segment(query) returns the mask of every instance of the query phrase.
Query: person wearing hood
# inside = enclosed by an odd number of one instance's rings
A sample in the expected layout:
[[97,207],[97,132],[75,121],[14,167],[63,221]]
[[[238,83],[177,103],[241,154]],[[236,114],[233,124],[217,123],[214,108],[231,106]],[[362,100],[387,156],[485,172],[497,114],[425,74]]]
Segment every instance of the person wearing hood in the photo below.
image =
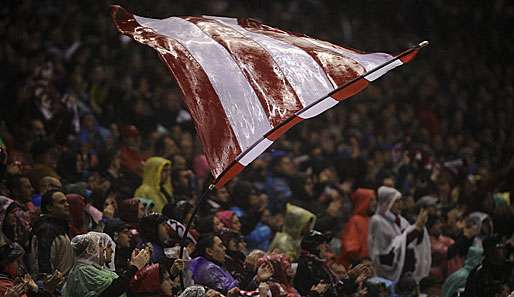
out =
[[54,296],[56,287],[63,281],[63,275],[58,271],[54,272],[54,274],[43,282],[43,287],[39,288],[37,285],[29,275],[22,276],[18,274],[20,270],[19,267],[21,259],[24,254],[24,250],[19,244],[4,242],[3,238],[1,238],[2,242],[0,245],[0,296],[45,297],[49,297]]
[[70,208],[69,203],[64,193],[57,191],[49,191],[43,195],[41,205],[42,214],[33,224],[33,234],[31,245],[31,258],[32,267],[31,271],[34,273],[44,273],[49,274],[57,270],[61,271],[66,276],[73,265],[73,252],[69,236],[69,230],[68,221],[70,217]]
[[73,267],[69,274],[66,282],[63,288],[63,296],[70,297],[111,297],[124,296],[129,288],[129,283],[138,270],[142,269],[149,260],[149,249],[147,248],[140,251],[136,251],[132,254],[130,263],[127,270],[119,275],[112,271],[116,267],[110,267],[110,263],[114,262],[113,255],[115,248],[114,243],[106,233],[91,232],[77,236],[72,240],[72,244],[75,255],[75,262]]
[[143,169],[143,181],[141,186],[135,191],[134,196],[145,198],[152,200],[155,204],[154,210],[157,212],[161,212],[163,207],[169,202],[173,202],[173,195],[171,179],[171,161],[160,157],[151,157],[145,161]]
[[483,240],[483,248],[484,256],[480,264],[470,271],[469,275],[466,281],[465,290],[463,296],[468,297],[499,296],[507,296],[502,294],[506,286],[512,286],[512,280],[508,279],[511,277],[512,269],[511,265],[507,260],[507,252],[506,247],[500,236],[496,234],[493,234]]
[[293,273],[290,261],[286,255],[282,254],[271,254],[271,255],[262,257],[257,261],[258,269],[255,281],[259,284],[259,292],[263,286],[268,290],[267,296],[276,297],[299,297],[301,296],[297,290],[293,286],[290,281],[291,277]]
[[294,286],[302,296],[319,296],[328,297],[345,296],[349,294],[353,294],[358,292],[358,287],[354,279],[346,278],[339,280],[337,276],[330,268],[326,260],[321,257],[324,251],[328,249],[328,245],[329,239],[321,233],[313,230],[302,239],[301,246],[302,252],[298,262],[298,267],[294,279]]
[[176,260],[171,267],[166,263],[160,263],[149,265],[137,272],[130,283],[130,292],[133,297],[169,297],[176,296],[176,294],[180,288],[180,281],[178,277],[179,272],[184,269],[184,261]]
[[415,224],[410,225],[407,220],[400,215],[401,211],[401,193],[392,187],[381,186],[378,190],[377,210],[369,222],[368,239],[368,252],[378,276],[397,282],[404,273],[412,273],[412,277],[418,282],[429,274],[431,264],[430,241],[425,225],[428,217],[428,212],[423,209],[419,212]]
[[374,214],[376,207],[376,203],[375,192],[370,189],[359,188],[350,195],[354,206],[353,208],[352,215],[346,224],[340,237],[341,245],[341,252],[339,260],[339,263],[348,268],[351,264],[359,263],[363,258],[368,257],[368,229],[370,217]]
[[475,246],[482,248],[482,243],[483,239],[492,234],[493,230],[492,220],[490,218],[487,214],[480,212],[473,212],[465,219],[463,231],[459,235],[453,244],[449,246],[447,251],[448,267],[448,275],[463,267],[465,258],[470,247]]
[[30,217],[28,213],[24,211],[19,203],[4,196],[0,196],[0,231],[6,238],[12,242],[17,242],[27,251],[30,247],[30,240],[31,234]]
[[442,287],[442,297],[452,297],[460,290],[465,288],[467,278],[472,270],[478,265],[479,265],[483,254],[483,250],[479,247],[471,246],[468,251],[464,266],[449,276],[444,283]]
[[282,232],[278,232],[275,236],[269,248],[269,251],[273,251],[277,249],[286,254],[290,257],[291,261],[296,261],[300,254],[300,245],[302,238],[312,230],[316,220],[316,216],[307,210],[291,204],[287,204],[286,213],[284,220],[284,224]]

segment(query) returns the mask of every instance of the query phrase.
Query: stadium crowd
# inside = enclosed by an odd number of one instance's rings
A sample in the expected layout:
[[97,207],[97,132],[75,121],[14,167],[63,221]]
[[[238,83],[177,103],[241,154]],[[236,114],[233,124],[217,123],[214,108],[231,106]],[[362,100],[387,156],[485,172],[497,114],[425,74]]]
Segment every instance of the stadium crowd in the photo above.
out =
[[[190,116],[181,103],[181,93],[154,52],[117,33],[109,16],[109,1],[9,1],[0,10],[1,42],[0,46],[2,106],[0,112],[0,296],[184,296],[402,296],[511,296],[514,289],[514,203],[514,71],[507,62],[513,56],[512,39],[513,4],[499,0],[464,7],[455,1],[361,1],[352,4],[341,1],[247,1],[225,0],[201,1],[120,1],[121,5],[139,15],[154,17],[207,14],[259,18],[265,23],[367,51],[394,51],[427,38],[433,45],[410,64],[388,75],[345,103],[292,129],[224,188],[210,191],[194,216],[193,211],[212,179]],[[185,226],[192,217],[192,229],[185,235]]]

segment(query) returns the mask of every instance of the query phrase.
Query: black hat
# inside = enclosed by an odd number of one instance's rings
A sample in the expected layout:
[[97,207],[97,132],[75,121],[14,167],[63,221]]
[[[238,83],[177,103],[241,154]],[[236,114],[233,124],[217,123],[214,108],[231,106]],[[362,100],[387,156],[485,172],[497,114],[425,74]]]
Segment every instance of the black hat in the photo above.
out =
[[125,229],[129,229],[129,225],[120,219],[118,218],[112,218],[114,219],[110,219],[105,223],[104,232],[108,235],[113,239],[115,234],[121,232]]
[[312,230],[305,236],[304,237],[301,242],[301,248],[313,254],[319,254],[319,246],[324,243],[326,243],[330,241],[330,239],[322,233],[318,231],[314,230]]
[[12,243],[10,244],[6,244],[0,247],[0,266],[4,266],[12,262],[18,258],[24,255],[24,251],[22,247],[18,244],[16,243]]

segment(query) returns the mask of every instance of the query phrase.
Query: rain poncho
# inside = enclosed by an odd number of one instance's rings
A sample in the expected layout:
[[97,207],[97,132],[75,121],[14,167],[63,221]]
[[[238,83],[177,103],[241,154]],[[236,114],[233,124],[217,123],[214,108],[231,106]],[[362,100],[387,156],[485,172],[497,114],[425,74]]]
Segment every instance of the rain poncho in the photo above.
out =
[[291,204],[287,204],[286,213],[284,221],[283,231],[276,234],[269,248],[269,252],[278,249],[285,253],[290,257],[291,261],[296,261],[300,253],[300,245],[303,234],[302,233],[308,224],[309,226],[307,232],[312,230],[316,220],[316,216],[307,210]]
[[225,294],[231,289],[238,286],[238,283],[230,273],[223,268],[201,256],[199,256],[190,261],[187,265],[187,268],[192,272],[192,276],[195,283],[214,289]]
[[169,165],[171,171],[171,163],[169,160],[159,157],[151,157],[145,161],[143,171],[143,183],[136,191],[134,195],[136,197],[146,198],[152,200],[155,204],[154,211],[161,212],[163,207],[169,202],[169,198],[172,194],[171,176],[161,185],[161,176],[163,168],[167,165]]
[[469,248],[467,256],[463,267],[452,274],[447,278],[443,285],[442,290],[442,297],[451,297],[460,289],[465,287],[467,279],[470,273],[476,266],[480,264],[483,252],[481,248],[473,246]]
[[[399,280],[403,270],[407,253],[407,249],[413,249],[415,260],[414,270],[412,275],[418,282],[429,274],[431,263],[431,253],[430,242],[427,230],[423,231],[422,240],[414,240],[407,245],[407,235],[415,230],[415,226],[408,223],[406,219],[400,216],[396,217],[390,210],[396,200],[401,199],[401,193],[393,188],[383,186],[378,189],[378,201],[376,213],[370,220],[368,234],[368,247],[369,255],[377,272],[378,276],[395,281]],[[390,265],[381,262],[381,256],[391,254],[394,256]],[[399,225],[395,222],[399,219]]]
[[352,215],[345,226],[343,231],[341,234],[341,254],[340,261],[343,265],[348,266],[354,261],[357,261],[368,256],[368,229],[370,217],[367,214],[370,202],[375,196],[374,190],[360,188],[351,194],[352,201],[354,206],[353,208]]
[[[11,241],[20,243],[22,247],[27,248],[30,240],[30,231],[31,233],[30,218],[29,213],[24,211],[19,204],[13,200],[4,196],[0,196],[0,231]],[[14,224],[7,224],[6,219],[9,213],[14,213],[15,217],[15,221]]]
[[[67,281],[64,286],[63,291],[63,296],[68,297],[94,297],[98,296],[111,285],[111,283],[119,276],[109,269],[115,270],[113,264],[114,258],[115,244],[106,233],[90,232],[86,234],[77,236],[72,240],[72,244],[76,257],[75,264],[69,274]],[[105,248],[110,244],[113,251],[111,262],[108,269],[105,264]]]

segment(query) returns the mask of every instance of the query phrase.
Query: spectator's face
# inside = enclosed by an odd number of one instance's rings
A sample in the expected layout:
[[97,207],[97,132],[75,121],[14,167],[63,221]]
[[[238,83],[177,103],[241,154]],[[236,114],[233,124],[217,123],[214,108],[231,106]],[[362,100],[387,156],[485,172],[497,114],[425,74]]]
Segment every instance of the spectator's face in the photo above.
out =
[[165,156],[167,156],[174,155],[178,153],[178,147],[173,139],[169,137],[168,137],[164,139],[164,150]]
[[46,136],[46,133],[44,124],[39,120],[33,120],[31,124],[32,132],[35,138],[36,137],[42,138]]
[[118,233],[117,244],[120,248],[126,248],[130,247],[131,239],[131,234],[129,229],[125,229]]
[[112,245],[110,244],[109,243],[105,249],[105,260],[104,260],[106,264],[111,262],[112,261],[113,249]]
[[51,177],[47,176],[49,177],[44,177],[40,182],[40,194],[43,195],[47,192],[51,190],[57,190],[57,191],[62,189],[62,185],[58,178]]
[[163,184],[165,183],[169,180],[170,176],[170,173],[171,169],[169,164],[166,164],[163,168],[161,172],[161,177],[160,181],[162,185]]
[[20,178],[20,185],[19,192],[16,198],[23,202],[27,202],[31,201],[33,193],[33,188],[29,179],[25,177],[21,177],[23,178]]
[[288,157],[284,157],[280,162],[280,164],[279,171],[283,174],[287,176],[292,176],[295,174],[296,170],[295,166],[292,160]]
[[166,223],[162,223],[158,225],[158,236],[161,243],[165,243],[169,241],[170,239],[170,235],[168,229],[168,227]]
[[393,204],[391,208],[391,212],[396,215],[400,215],[401,213],[402,208],[402,204],[400,199],[397,199]]
[[240,232],[241,230],[241,224],[239,218],[238,219],[237,215],[233,215],[232,218],[232,228],[237,231]]
[[216,191],[216,201],[221,202],[229,202],[230,200],[230,195],[226,188],[222,188]]
[[139,219],[143,218],[146,214],[146,212],[145,205],[143,203],[139,202],[138,205],[138,219]]
[[218,233],[219,232],[223,229],[224,225],[223,224],[218,218],[214,216],[213,219],[213,229],[214,233]]
[[221,240],[218,236],[215,236],[214,239],[212,247],[206,249],[207,254],[211,259],[220,263],[224,263],[225,259],[225,251],[226,249]]
[[69,217],[70,213],[69,204],[65,195],[61,192],[57,192],[53,194],[52,199],[52,204],[48,206],[48,213],[52,216],[59,218],[67,219]]

